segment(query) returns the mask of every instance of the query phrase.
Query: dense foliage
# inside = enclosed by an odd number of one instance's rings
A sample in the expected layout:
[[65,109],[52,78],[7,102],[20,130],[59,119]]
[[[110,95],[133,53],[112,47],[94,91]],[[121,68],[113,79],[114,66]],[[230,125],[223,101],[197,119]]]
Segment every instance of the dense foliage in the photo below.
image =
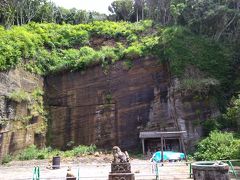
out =
[[128,20],[135,21],[147,19],[151,19],[155,22],[164,26],[167,25],[171,25],[175,24],[187,26],[194,32],[199,34],[203,34],[218,40],[222,37],[229,40],[234,41],[238,39],[240,34],[237,29],[239,29],[240,7],[239,1],[233,0],[227,0],[229,1],[221,0],[203,0],[199,1],[193,0],[126,0],[115,0],[108,8],[113,12],[116,20]]
[[[121,59],[132,59],[143,56],[152,55],[157,55],[163,60],[170,60],[170,62],[173,73],[180,76],[183,73],[186,66],[191,64],[196,66],[201,70],[207,72],[208,75],[220,81],[224,81],[229,74],[230,70],[232,52],[227,46],[217,44],[213,41],[203,37],[195,35],[185,28],[176,26],[172,27],[157,29],[152,27],[151,21],[143,21],[136,23],[118,22],[118,23],[106,21],[107,22],[96,22],[90,24],[70,25],[44,24],[39,24],[33,23],[20,27],[16,26],[9,30],[0,29],[0,37],[2,40],[0,44],[0,70],[5,70],[16,67],[18,64],[25,66],[29,71],[40,74],[44,74],[66,70],[82,70],[89,66],[96,64],[100,64],[107,65]],[[92,42],[97,38],[103,38],[106,40],[112,39],[115,45],[105,46],[93,47]],[[146,36],[142,37],[143,33]]]
[[198,160],[220,160],[239,159],[240,157],[240,140],[235,138],[234,137],[232,133],[226,133],[228,132],[223,133],[215,131],[214,131],[210,133],[209,137],[206,138],[201,141],[198,145],[197,151],[194,155],[197,161]]
[[[144,56],[150,56],[154,55],[164,62],[169,63],[172,74],[180,77],[182,82],[180,88],[181,91],[188,90],[207,94],[213,89],[217,87],[221,93],[225,91],[228,85],[232,83],[231,78],[234,72],[231,70],[234,66],[233,60],[234,52],[232,47],[224,44],[217,43],[213,40],[207,38],[193,33],[187,28],[180,26],[165,27],[159,28],[153,26],[152,21],[141,21],[136,23],[101,21],[96,21],[89,24],[72,25],[44,24],[31,23],[23,26],[14,26],[11,30],[0,29],[0,37],[2,41],[0,43],[0,70],[6,70],[20,66],[25,67],[28,71],[42,75],[46,75],[63,71],[80,71],[97,64],[101,64],[106,73],[109,65],[119,60],[126,60],[126,63],[131,64],[131,60]],[[106,44],[95,44],[94,40],[103,39]],[[186,70],[193,67],[195,74],[186,74]]]
[[[105,22],[94,22],[90,24],[70,25],[44,24],[39,24],[33,23],[20,27],[16,26],[9,30],[0,29],[1,33],[0,37],[2,41],[0,45],[0,70],[6,70],[15,67],[20,64],[24,66],[31,71],[40,74],[59,71],[66,69],[71,70],[80,70],[85,68],[90,65],[102,63],[104,65],[111,63],[124,57],[129,58],[141,56],[143,51],[147,51],[147,47],[143,46],[144,42],[152,46],[151,42],[146,42],[153,39],[153,43],[158,42],[154,39],[154,35],[147,36],[141,40],[141,33],[146,32],[152,28],[151,20],[133,24],[125,22],[116,23],[107,21]],[[91,45],[91,41],[97,38],[112,39],[116,45],[111,46],[95,47],[95,50]]]
[[231,102],[230,106],[227,109],[227,111],[225,115],[224,113],[224,117],[226,121],[224,122],[227,122],[227,126],[230,127],[235,130],[239,132],[240,128],[240,95],[236,96],[238,97],[234,97],[231,101]]
[[158,52],[160,57],[164,59],[169,61],[171,65],[172,72],[177,75],[181,75],[186,67],[187,66],[195,66],[204,72],[208,73],[208,77],[214,77],[220,81],[225,79],[229,74],[232,59],[232,52],[228,47],[201,36],[194,35],[192,32],[185,28],[181,27],[172,27],[170,28],[166,28],[162,29],[160,33],[159,48]]
[[141,20],[150,19],[154,21],[154,22],[163,26],[170,25],[181,25],[189,27],[194,32],[198,34],[206,35],[217,40],[223,39],[231,41],[238,41],[240,35],[239,31],[240,5],[239,1],[233,0],[223,1],[225,0],[203,0],[199,1],[193,0],[116,0],[109,4],[109,11],[113,14],[107,15],[94,12],[88,12],[84,10],[70,9],[66,9],[62,7],[59,7],[49,0],[7,0],[9,1],[2,0],[0,3],[0,22],[4,27],[9,28],[13,25],[22,25],[31,22],[40,22],[57,23],[61,24],[65,23],[72,24],[88,23],[97,20],[114,20],[118,21],[125,20],[133,22]]

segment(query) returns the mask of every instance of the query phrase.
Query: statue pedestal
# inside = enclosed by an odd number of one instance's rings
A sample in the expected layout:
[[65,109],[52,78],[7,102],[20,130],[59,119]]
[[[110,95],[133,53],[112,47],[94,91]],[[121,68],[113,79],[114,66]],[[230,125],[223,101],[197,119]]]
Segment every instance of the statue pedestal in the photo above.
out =
[[135,180],[134,174],[132,173],[110,173],[109,176],[109,180]]
[[111,171],[109,175],[109,180],[135,180],[135,177],[133,173],[131,173],[131,166],[129,162],[125,162],[127,163],[112,163],[111,166]]

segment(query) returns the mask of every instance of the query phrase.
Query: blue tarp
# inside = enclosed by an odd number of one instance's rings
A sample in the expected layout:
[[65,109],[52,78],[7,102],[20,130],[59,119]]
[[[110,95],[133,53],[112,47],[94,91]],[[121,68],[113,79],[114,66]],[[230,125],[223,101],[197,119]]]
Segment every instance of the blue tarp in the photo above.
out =
[[[163,160],[180,160],[185,158],[185,157],[184,153],[169,151],[163,151]],[[152,159],[152,161],[156,162],[160,162],[161,160],[161,151],[156,151],[158,152],[154,153],[151,159]]]

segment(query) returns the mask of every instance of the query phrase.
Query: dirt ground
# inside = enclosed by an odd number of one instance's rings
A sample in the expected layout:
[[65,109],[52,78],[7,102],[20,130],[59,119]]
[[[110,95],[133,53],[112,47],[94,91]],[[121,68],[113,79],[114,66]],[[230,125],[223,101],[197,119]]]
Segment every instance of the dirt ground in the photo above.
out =
[[[50,180],[65,179],[68,167],[70,166],[73,174],[77,177],[79,172],[79,179],[82,180],[108,180],[108,175],[111,170],[112,155],[101,155],[98,157],[93,156],[74,158],[76,159],[61,159],[61,165],[60,169],[51,169],[51,160],[42,160],[20,161],[14,161],[8,164],[9,165],[0,166],[0,180],[25,180],[33,178],[33,172],[34,166],[40,166],[40,178]],[[178,180],[189,179],[189,168],[185,162],[176,162],[172,163],[166,162],[163,166],[159,166],[160,178],[162,180],[164,179],[169,180]],[[135,180],[156,179],[155,170],[155,166],[147,159],[141,159],[133,158],[131,161],[132,172],[135,173]]]
[[[66,179],[66,176],[68,167],[71,167],[73,174],[77,177],[79,176],[79,180],[107,180],[111,167],[112,155],[108,154],[101,154],[103,155],[95,156],[77,157],[73,159],[65,159],[61,158],[60,169],[52,169],[51,166],[52,164],[51,159],[47,160],[41,160],[19,161],[13,161],[6,165],[0,165],[0,180],[28,180],[33,179],[33,171],[35,166],[39,166],[40,170],[40,180],[61,180]],[[160,163],[158,167],[159,170],[160,180],[189,180],[189,167],[186,162],[164,162],[162,167]],[[156,168],[154,164],[149,161],[149,158],[132,158],[130,162],[132,171],[135,175],[135,180],[156,180]]]

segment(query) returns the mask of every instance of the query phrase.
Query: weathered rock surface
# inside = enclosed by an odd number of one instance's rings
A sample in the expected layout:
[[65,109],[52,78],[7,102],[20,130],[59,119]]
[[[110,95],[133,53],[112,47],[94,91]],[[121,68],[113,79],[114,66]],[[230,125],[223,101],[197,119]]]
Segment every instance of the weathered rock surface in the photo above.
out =
[[43,79],[37,76],[31,74],[20,69],[15,69],[17,70],[12,70],[8,72],[1,72],[0,75],[0,136],[0,160],[7,154],[13,153],[26,147],[32,144],[43,145],[44,141],[44,137],[41,136],[36,132],[41,121],[42,120],[37,118],[35,122],[31,121],[27,123],[23,122],[25,118],[29,116],[29,107],[28,102],[16,102],[8,98],[8,94],[21,90],[30,93],[37,88],[43,88]]
[[[110,149],[112,146],[117,145],[123,148],[136,148],[140,146],[139,131],[167,131],[186,130],[184,136],[186,145],[190,148],[196,140],[202,136],[203,130],[201,123],[208,118],[216,115],[218,111],[215,105],[206,97],[199,97],[193,94],[184,94],[178,91],[179,81],[171,77],[167,66],[158,62],[155,58],[146,58],[133,61],[133,66],[131,67],[125,63],[120,61],[109,67],[104,69],[100,66],[95,66],[90,68],[83,72],[66,72],[59,74],[46,77],[44,82],[45,86],[46,103],[49,107],[50,115],[49,128],[49,145],[63,149],[76,145],[82,144],[86,145],[95,144],[99,147]],[[31,144],[35,144],[39,146],[44,146],[45,138],[45,134],[39,133],[39,129],[43,120],[39,117],[35,117],[30,120],[25,122],[24,118],[29,117],[30,113],[28,102],[16,102],[8,98],[9,93],[20,90],[30,93],[38,87],[43,87],[43,82],[42,78],[31,74],[22,70],[12,70],[11,72],[0,72],[0,160],[7,154],[15,152],[26,147]]]
[[100,66],[93,67],[83,72],[66,72],[61,74],[49,76],[45,78],[45,85],[46,99],[49,106],[51,121],[49,125],[50,143],[53,147],[65,149],[70,141],[76,145],[81,144],[89,145],[94,144],[100,147],[107,148],[117,145],[123,148],[135,148],[140,146],[139,131],[143,130],[164,131],[186,130],[185,141],[189,146],[202,135],[202,128],[200,124],[195,122],[198,120],[203,120],[214,115],[217,111],[210,101],[205,99],[197,100],[192,94],[184,95],[176,91],[177,81],[171,78],[166,65],[161,64],[154,58],[147,58],[133,61],[133,66],[129,69],[124,62],[118,62],[108,68],[108,72],[104,71]]

